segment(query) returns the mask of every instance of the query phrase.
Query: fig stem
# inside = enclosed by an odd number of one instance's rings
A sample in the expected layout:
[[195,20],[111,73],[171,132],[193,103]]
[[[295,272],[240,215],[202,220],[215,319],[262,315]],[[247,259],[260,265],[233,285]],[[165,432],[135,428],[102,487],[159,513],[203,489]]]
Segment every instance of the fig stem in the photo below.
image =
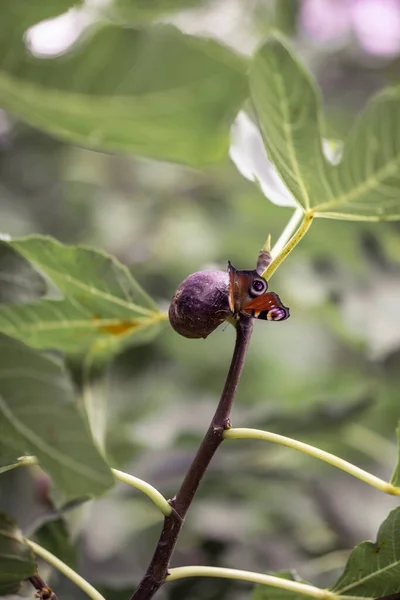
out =
[[224,431],[230,427],[230,415],[240,379],[242,373],[253,328],[253,323],[250,317],[241,315],[236,324],[236,342],[230,367],[218,406],[200,446],[177,494],[170,502],[173,509],[171,515],[165,517],[164,524],[155,552],[147,570],[138,587],[132,596],[130,600],[149,600],[165,582],[168,572],[169,564],[186,515],[201,481],[213,457],[223,440]]
[[36,596],[39,600],[58,600],[56,595],[43,579],[37,574],[29,578],[30,583],[34,586],[37,591]]

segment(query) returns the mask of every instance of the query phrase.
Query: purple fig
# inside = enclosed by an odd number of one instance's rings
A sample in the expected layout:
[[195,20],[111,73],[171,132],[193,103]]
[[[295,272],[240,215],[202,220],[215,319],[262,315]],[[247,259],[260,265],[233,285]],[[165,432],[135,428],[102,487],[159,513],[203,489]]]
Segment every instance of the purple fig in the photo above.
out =
[[175,293],[169,309],[169,319],[172,326],[180,335],[189,338],[205,338],[210,334],[232,314],[229,305],[228,297],[229,293],[229,277],[226,271],[213,271],[209,270],[197,272],[188,276],[180,285]]

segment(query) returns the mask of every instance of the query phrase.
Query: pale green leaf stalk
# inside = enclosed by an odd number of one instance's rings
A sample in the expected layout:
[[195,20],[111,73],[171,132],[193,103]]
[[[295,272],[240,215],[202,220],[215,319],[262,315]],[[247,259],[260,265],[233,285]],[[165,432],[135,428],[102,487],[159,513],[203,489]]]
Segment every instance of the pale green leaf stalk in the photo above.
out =
[[391,483],[396,486],[400,486],[400,425],[398,425],[396,429],[396,433],[398,446],[398,457],[397,464],[391,479]]
[[328,590],[318,588],[314,586],[298,582],[287,580],[279,577],[253,572],[227,568],[200,566],[190,566],[186,567],[179,567],[170,569],[167,578],[167,582],[189,577],[213,577],[246,581],[261,584],[278,588],[321,600],[338,600],[339,596]]
[[58,558],[53,554],[38,544],[29,539],[25,539],[26,544],[32,549],[34,553],[59,571],[66,577],[69,579],[78,587],[90,598],[93,600],[105,600],[105,598],[85,579],[77,573],[65,563]]
[[[111,471],[116,479],[133,487],[141,491],[150,498],[159,509],[163,515],[168,516],[172,513],[172,508],[167,499],[154,487],[145,481],[120,470],[114,469],[112,467]],[[9,465],[8,470],[18,467],[36,465],[40,464],[35,456],[25,456],[12,465]]]
[[375,476],[364,470],[332,454],[310,445],[285,436],[262,430],[247,428],[232,428],[224,431],[224,439],[254,439],[266,441],[279,444],[299,451],[319,459],[332,465],[363,481],[369,485],[387,494],[400,496],[400,488]]
[[[277,247],[279,251],[281,247],[281,238],[287,236],[287,228],[283,232],[272,252],[272,255],[277,254],[275,259],[272,261],[263,274],[263,275],[268,281],[277,269],[307,233],[314,219],[314,213],[311,211],[304,213],[304,218],[300,226],[294,234],[284,246],[278,254],[276,248]],[[292,218],[289,222],[287,227],[291,227],[296,221]],[[298,210],[294,214],[297,220],[298,214]]]
[[160,510],[164,516],[169,516],[172,511],[172,507],[164,496],[155,488],[145,481],[117,469],[112,469],[114,476],[119,480],[138,489],[148,496]]

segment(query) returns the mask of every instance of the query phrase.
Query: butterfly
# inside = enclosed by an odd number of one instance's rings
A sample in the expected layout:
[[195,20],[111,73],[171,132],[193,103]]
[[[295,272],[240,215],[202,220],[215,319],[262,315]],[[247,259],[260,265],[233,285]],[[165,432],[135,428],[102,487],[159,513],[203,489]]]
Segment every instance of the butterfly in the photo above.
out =
[[289,308],[283,305],[278,295],[273,292],[267,292],[268,288],[268,283],[260,274],[261,269],[259,261],[256,270],[238,270],[228,261],[229,287],[229,307],[235,317],[241,313],[255,318],[272,321],[278,321],[287,319],[290,315]]

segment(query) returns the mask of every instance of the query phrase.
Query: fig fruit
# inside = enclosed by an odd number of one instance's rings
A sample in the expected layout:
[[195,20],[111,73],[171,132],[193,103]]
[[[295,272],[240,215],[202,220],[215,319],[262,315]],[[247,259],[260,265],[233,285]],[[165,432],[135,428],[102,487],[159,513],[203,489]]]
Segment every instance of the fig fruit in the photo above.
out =
[[171,325],[177,333],[188,338],[205,338],[209,335],[232,314],[229,305],[229,277],[227,272],[214,270],[206,270],[191,274],[181,283],[175,293],[169,309],[169,318]]

